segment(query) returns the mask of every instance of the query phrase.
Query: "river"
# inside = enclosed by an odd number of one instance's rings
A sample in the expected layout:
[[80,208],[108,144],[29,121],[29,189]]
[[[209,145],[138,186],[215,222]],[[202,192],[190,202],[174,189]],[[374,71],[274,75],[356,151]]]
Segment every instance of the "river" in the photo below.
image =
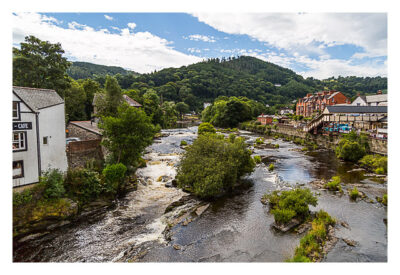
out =
[[[375,196],[381,196],[386,193],[387,185],[383,180],[378,181],[364,176],[364,172],[354,171],[352,165],[338,161],[332,152],[324,150],[306,153],[300,151],[300,147],[290,142],[279,140],[269,140],[274,144],[280,144],[279,149],[254,149],[254,154],[268,157],[266,163],[258,164],[254,172],[245,178],[252,183],[249,188],[234,196],[224,198],[210,204],[202,214],[186,225],[180,223],[170,228],[170,238],[166,238],[165,230],[181,212],[205,204],[195,199],[188,199],[184,204],[165,214],[165,209],[173,202],[189,195],[176,188],[167,188],[164,181],[158,181],[162,176],[167,181],[175,176],[180,154],[184,153],[179,144],[183,140],[191,144],[197,135],[197,126],[181,129],[162,130],[164,136],[147,148],[144,158],[148,160],[147,167],[138,169],[137,174],[139,181],[138,190],[127,194],[105,212],[55,230],[36,238],[14,244],[14,262],[116,262],[121,261],[168,262],[281,262],[291,257],[302,235],[291,233],[281,234],[272,229],[273,216],[268,213],[268,206],[261,204],[260,199],[265,192],[280,189],[292,188],[297,184],[312,188],[308,183],[315,179],[328,179],[337,174],[344,180],[345,190],[357,183],[358,189],[373,199],[373,203],[363,200],[355,202],[350,201],[347,194],[339,196],[328,191],[312,190],[318,193],[318,205],[311,210],[323,209],[343,223],[337,223],[335,234],[339,240],[323,260],[329,262],[387,262],[387,212],[386,208],[375,201]],[[246,138],[251,145],[258,136],[241,130],[240,135]],[[271,172],[267,169],[268,162],[274,162],[275,170]],[[347,239],[355,241],[356,246],[350,246],[342,240]]]

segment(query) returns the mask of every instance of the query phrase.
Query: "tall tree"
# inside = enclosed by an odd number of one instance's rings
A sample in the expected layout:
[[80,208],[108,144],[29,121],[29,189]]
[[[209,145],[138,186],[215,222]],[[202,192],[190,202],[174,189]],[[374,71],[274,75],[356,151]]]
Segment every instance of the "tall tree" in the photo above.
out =
[[85,106],[85,110],[87,118],[91,118],[93,111],[93,102],[94,96],[96,93],[101,91],[100,84],[97,82],[91,79],[86,79],[82,82],[82,86],[85,92],[86,96]]
[[73,120],[86,120],[87,118],[86,111],[85,113],[85,108],[86,96],[84,88],[77,82],[71,79],[71,83],[69,88],[65,90],[65,106],[66,118],[68,121]]
[[47,41],[43,41],[33,36],[25,36],[25,42],[20,43],[20,49],[16,48],[13,48],[13,85],[29,87],[54,89],[62,97],[64,97],[65,90],[70,86],[70,81],[66,72],[70,64],[67,59],[62,56],[64,53],[60,43],[53,44]]
[[131,107],[124,103],[119,107],[115,116],[109,116],[103,117],[99,125],[100,128],[103,129],[103,135],[104,139],[103,143],[105,147],[109,149],[113,162],[125,164],[127,166],[135,165],[145,148],[152,143],[153,137],[157,130],[143,110]]
[[175,105],[175,108],[179,114],[180,119],[184,118],[183,117],[183,114],[187,113],[188,111],[189,113],[189,107],[186,103],[182,102],[180,102]]

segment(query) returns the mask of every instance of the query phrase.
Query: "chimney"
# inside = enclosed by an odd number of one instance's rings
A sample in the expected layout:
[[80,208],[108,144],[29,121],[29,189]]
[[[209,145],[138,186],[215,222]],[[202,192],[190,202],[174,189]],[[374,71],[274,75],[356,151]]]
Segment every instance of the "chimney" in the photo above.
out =
[[382,94],[382,92],[383,91],[379,90],[377,92],[378,95]]

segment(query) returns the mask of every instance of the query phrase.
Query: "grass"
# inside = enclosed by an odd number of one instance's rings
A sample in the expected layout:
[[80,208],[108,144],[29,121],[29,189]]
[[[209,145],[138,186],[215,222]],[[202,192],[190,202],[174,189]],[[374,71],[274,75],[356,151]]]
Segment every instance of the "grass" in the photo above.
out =
[[186,146],[188,144],[185,140],[181,140],[180,145],[181,146]]
[[273,171],[275,167],[273,163],[271,163],[268,167],[269,172],[270,171]]
[[324,187],[331,191],[338,191],[342,192],[342,188],[340,184],[341,180],[342,179],[338,176],[333,176],[330,181],[326,184],[325,185]]
[[351,199],[354,200],[356,200],[360,195],[360,194],[357,188],[355,186],[350,192],[349,194]]
[[275,144],[274,146],[275,148],[279,148],[280,147],[279,144]]
[[263,144],[265,139],[261,137],[260,137],[256,139],[255,143],[258,145],[259,145]]
[[328,227],[336,224],[336,220],[330,216],[327,212],[321,210],[316,214],[316,218],[312,222],[312,227],[310,231],[300,240],[300,244],[296,248],[293,258],[287,260],[287,262],[314,262],[321,258],[322,250],[324,244],[328,236]]
[[254,161],[258,164],[259,163],[261,163],[261,156],[256,155],[256,156],[253,157]]

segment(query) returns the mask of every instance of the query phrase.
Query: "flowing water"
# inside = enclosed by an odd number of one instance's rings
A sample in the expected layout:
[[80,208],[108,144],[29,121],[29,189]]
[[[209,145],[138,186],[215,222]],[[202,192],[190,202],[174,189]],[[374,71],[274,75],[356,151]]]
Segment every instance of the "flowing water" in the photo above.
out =
[[[180,223],[170,229],[171,237],[167,240],[164,233],[170,222],[180,212],[192,208],[202,202],[193,199],[165,214],[166,206],[188,195],[176,188],[166,188],[165,183],[171,180],[176,174],[176,166],[183,151],[179,146],[182,139],[191,144],[197,135],[197,126],[183,129],[162,130],[165,135],[148,148],[144,158],[148,160],[147,167],[138,169],[137,174],[139,181],[138,190],[127,194],[124,198],[118,200],[116,206],[99,215],[50,232],[38,238],[14,244],[14,261],[101,262],[110,261],[180,262],[207,261],[246,262],[280,262],[292,256],[301,236],[294,233],[279,233],[272,229],[273,217],[268,212],[268,207],[261,204],[260,199],[265,192],[280,189],[289,189],[298,184],[313,188],[307,183],[315,179],[328,179],[339,173],[345,184],[344,189],[351,188],[355,183],[358,189],[373,199],[377,196],[382,196],[386,191],[386,181],[374,181],[350,165],[337,160],[332,152],[325,150],[308,153],[299,152],[300,147],[292,143],[279,140],[269,141],[280,145],[279,149],[254,149],[254,154],[264,156],[265,163],[257,165],[255,171],[245,178],[253,185],[234,196],[227,197],[214,202],[198,217],[186,225]],[[340,221],[346,222],[348,226],[337,224],[335,233],[339,240],[323,261],[351,261],[387,261],[387,229],[384,221],[387,217],[386,208],[375,202],[371,203],[364,201],[352,202],[346,193],[340,196],[327,191],[313,190],[319,193],[318,204],[313,210],[323,209]],[[246,138],[248,143],[252,144],[257,136],[243,131],[240,135]],[[355,240],[356,246],[349,246],[342,239]],[[270,162],[274,162],[275,170],[271,173],[267,168]]]

